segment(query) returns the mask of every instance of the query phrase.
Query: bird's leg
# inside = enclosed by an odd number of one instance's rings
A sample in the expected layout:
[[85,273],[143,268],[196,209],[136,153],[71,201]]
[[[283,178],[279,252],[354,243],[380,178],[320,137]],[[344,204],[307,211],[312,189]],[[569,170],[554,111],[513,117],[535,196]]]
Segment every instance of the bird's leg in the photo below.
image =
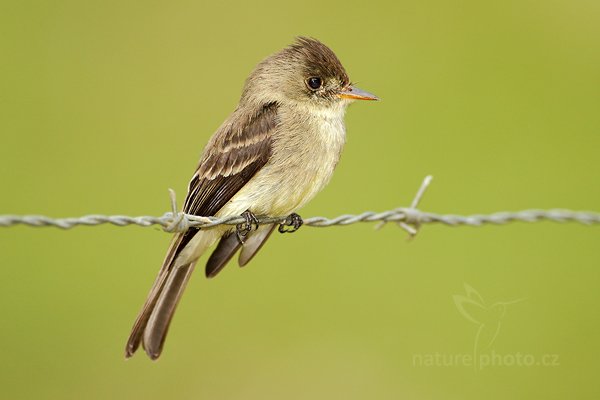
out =
[[291,233],[296,231],[303,225],[303,221],[301,217],[296,213],[292,213],[279,225],[278,230],[281,233]]
[[259,222],[257,218],[250,210],[246,210],[246,211],[240,215],[245,219],[245,222],[236,225],[236,234],[240,243],[243,244],[246,237],[253,229],[253,225],[255,231],[259,226]]

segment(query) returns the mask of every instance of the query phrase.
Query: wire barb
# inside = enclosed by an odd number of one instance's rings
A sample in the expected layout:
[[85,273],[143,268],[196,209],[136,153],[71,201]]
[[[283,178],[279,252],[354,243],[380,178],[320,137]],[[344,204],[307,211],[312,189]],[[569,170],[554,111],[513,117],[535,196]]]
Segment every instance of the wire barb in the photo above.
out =
[[[330,219],[321,216],[304,219],[304,225],[315,227],[343,226],[359,223],[379,222],[377,229],[389,222],[395,222],[409,234],[409,239],[415,237],[422,225],[436,223],[448,226],[481,226],[486,224],[501,225],[516,221],[533,223],[543,221],[564,222],[574,222],[586,225],[600,224],[600,213],[589,211],[576,211],[561,209],[540,210],[535,209],[512,212],[499,212],[486,215],[473,215],[465,216],[424,212],[417,208],[432,180],[432,176],[426,176],[408,208],[398,208],[378,213],[369,211],[356,215],[346,214]],[[0,215],[0,227],[10,227],[18,225],[37,227],[51,226],[63,229],[69,229],[80,225],[92,226],[107,224],[118,226],[136,225],[145,227],[159,225],[167,232],[183,232],[193,227],[207,229],[220,225],[235,225],[245,222],[244,218],[237,216],[230,216],[219,218],[190,215],[178,210],[175,193],[172,189],[169,189],[171,211],[159,217],[153,216],[89,215],[72,218],[52,218],[40,215]],[[257,216],[259,224],[281,223],[286,220],[287,216]]]
[[179,232],[183,232],[187,231],[190,227],[189,220],[183,212],[179,212],[178,209],[176,199],[176,195],[175,191],[171,188],[168,189],[170,198],[171,212],[172,219],[169,224],[163,227],[164,231],[172,233]]
[[[395,210],[404,214],[404,220],[396,221],[399,226],[408,233],[408,240],[413,239],[417,234],[421,226],[420,212],[417,208],[425,192],[431,183],[433,178],[431,175],[427,175],[424,179],[412,202],[411,203],[410,208],[399,208]],[[381,221],[375,228],[379,229],[385,225],[387,221]]]

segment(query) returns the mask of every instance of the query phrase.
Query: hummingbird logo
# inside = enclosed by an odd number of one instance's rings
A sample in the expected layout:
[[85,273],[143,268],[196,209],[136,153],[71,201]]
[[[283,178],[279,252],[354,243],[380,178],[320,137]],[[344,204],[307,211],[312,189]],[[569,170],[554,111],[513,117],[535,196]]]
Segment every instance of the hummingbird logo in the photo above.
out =
[[492,346],[499,334],[502,320],[506,313],[508,306],[521,302],[526,299],[521,299],[510,301],[496,302],[488,306],[480,294],[472,287],[464,282],[464,288],[467,295],[454,295],[453,300],[460,314],[468,320],[477,325],[477,329],[474,346],[474,359],[477,360],[477,354],[488,349]]

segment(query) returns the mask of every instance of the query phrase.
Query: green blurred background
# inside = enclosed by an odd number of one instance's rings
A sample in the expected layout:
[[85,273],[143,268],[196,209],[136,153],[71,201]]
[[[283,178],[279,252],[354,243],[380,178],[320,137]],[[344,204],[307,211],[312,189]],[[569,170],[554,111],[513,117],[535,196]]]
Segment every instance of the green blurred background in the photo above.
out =
[[[426,174],[436,177],[420,208],[428,211],[466,214],[534,208],[600,209],[599,167],[600,125],[600,3],[594,0],[416,1],[379,2],[241,2],[3,1],[0,7],[0,213],[76,216],[90,213],[159,215],[168,210],[167,187],[175,188],[181,201],[204,143],[236,105],[244,79],[260,60],[290,43],[297,34],[315,36],[334,49],[359,87],[381,96],[382,102],[352,105],[347,116],[348,143],[331,185],[301,212],[305,217],[388,209],[408,204]],[[191,282],[173,324],[162,359],[151,363],[142,352],[126,363],[122,352],[129,330],[160,265],[170,237],[156,228],[82,227],[68,231],[20,227],[0,229],[0,293],[1,329],[0,398],[288,399],[335,398],[482,399],[599,398],[600,323],[598,227],[541,223],[479,228],[426,226],[414,242],[407,242],[405,233],[391,224],[378,232],[369,224],[327,229],[305,228],[293,235],[276,235],[245,270],[230,265],[217,279],[208,281],[198,272]],[[466,296],[465,283],[481,294],[478,320],[491,327],[500,321],[491,304],[525,299],[507,307],[494,343],[478,353],[501,357],[483,369],[455,358],[473,353],[478,327],[457,309],[452,296]],[[519,353],[535,365],[516,365]]]

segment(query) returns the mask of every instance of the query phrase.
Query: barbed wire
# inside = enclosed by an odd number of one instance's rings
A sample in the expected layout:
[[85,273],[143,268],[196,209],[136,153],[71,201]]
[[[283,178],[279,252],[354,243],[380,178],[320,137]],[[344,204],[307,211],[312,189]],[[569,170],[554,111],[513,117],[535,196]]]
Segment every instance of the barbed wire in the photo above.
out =
[[[551,221],[556,222],[575,222],[587,225],[600,224],[600,213],[589,211],[575,211],[563,209],[553,209],[545,210],[533,209],[511,212],[499,212],[488,214],[478,214],[465,216],[449,214],[439,214],[421,211],[417,207],[433,178],[427,175],[409,207],[403,207],[381,212],[373,212],[369,211],[354,215],[346,214],[333,218],[328,218],[319,216],[304,219],[304,226],[320,227],[343,226],[364,222],[379,222],[377,229],[389,222],[395,222],[412,237],[416,235],[422,224],[438,223],[449,226],[479,226],[487,224],[501,225],[516,221],[527,222]],[[95,226],[105,224],[120,226],[135,225],[145,227],[158,225],[168,232],[183,232],[191,228],[200,228],[207,229],[220,225],[237,225],[247,222],[242,216],[210,217],[195,216],[178,211],[174,190],[170,189],[171,211],[159,216],[89,215],[67,218],[52,218],[40,215],[0,215],[0,227],[10,227],[18,225],[37,227],[53,227],[68,229],[78,226]],[[257,216],[258,224],[286,224],[289,217]]]

